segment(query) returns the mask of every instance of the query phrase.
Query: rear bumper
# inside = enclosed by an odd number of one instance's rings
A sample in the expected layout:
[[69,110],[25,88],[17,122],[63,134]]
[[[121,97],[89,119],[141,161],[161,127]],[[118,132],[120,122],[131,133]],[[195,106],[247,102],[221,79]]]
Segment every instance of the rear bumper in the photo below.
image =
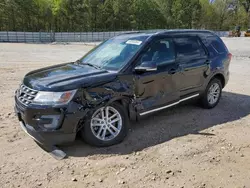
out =
[[227,72],[224,76],[225,80],[225,83],[224,88],[226,86],[229,80],[230,74],[230,72],[228,70]]

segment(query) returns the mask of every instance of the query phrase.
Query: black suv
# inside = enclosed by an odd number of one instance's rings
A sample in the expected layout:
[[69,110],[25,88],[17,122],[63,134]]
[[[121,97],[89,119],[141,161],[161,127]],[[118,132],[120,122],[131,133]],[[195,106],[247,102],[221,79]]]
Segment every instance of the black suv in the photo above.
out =
[[57,65],[33,71],[25,76],[22,83],[15,96],[15,109],[22,127],[39,145],[57,155],[63,154],[54,146],[74,140],[78,131],[87,143],[97,146],[109,146],[121,142],[126,136],[130,120],[137,120],[141,117],[173,106],[190,99],[195,98],[199,99],[204,108],[214,108],[220,100],[222,88],[227,84],[229,77],[229,66],[232,55],[228,51],[222,40],[212,32],[203,30],[171,30],[157,33],[134,33],[117,36],[104,42],[89,52],[83,57],[75,62]]

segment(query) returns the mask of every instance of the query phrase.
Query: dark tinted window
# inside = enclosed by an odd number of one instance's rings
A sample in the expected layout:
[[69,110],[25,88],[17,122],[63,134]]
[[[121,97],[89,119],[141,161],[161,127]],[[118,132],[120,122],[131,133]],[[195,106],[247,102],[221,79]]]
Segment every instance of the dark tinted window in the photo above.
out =
[[202,40],[209,52],[209,55],[212,57],[217,56],[219,54],[227,53],[228,51],[227,47],[225,45],[221,39],[217,36],[213,35],[214,36],[209,36],[205,38],[202,39]]
[[226,50],[225,45],[221,42],[217,40],[216,40],[215,36],[214,39],[213,37],[211,43],[212,47],[219,53],[223,53],[227,51]]
[[150,45],[148,49],[142,56],[140,61],[142,62],[140,63],[147,61],[152,61],[156,62],[157,65],[160,65],[172,63],[175,59],[175,55],[174,44],[172,40],[172,39],[167,38],[165,39],[161,39],[154,42]]
[[174,39],[175,41],[176,47],[177,57],[181,58],[184,57],[188,57],[193,58],[197,57],[204,56],[206,53],[202,46],[201,46],[200,42],[197,37],[179,37]]

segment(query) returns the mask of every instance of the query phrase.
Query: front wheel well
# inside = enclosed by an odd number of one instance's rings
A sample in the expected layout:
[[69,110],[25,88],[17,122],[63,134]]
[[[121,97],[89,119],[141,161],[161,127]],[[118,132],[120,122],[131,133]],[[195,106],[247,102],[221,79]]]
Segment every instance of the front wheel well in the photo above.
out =
[[[129,105],[129,98],[117,98],[113,100],[108,102],[106,105],[109,105],[113,103],[116,103],[120,105],[124,108],[124,110],[128,115],[129,113],[128,107]],[[87,117],[93,113],[94,113],[94,110],[93,109],[96,109],[94,108],[91,110],[89,110],[83,118],[79,120],[76,130],[76,132],[79,132],[83,127],[86,121],[86,117]],[[103,106],[98,106],[100,107],[104,106],[102,105]],[[99,107],[97,106],[96,106],[97,108]]]
[[128,109],[129,105],[129,99],[123,98],[122,98],[112,101],[115,102],[121,105],[127,113],[128,115],[129,113],[129,107]]
[[225,86],[225,79],[223,75],[221,74],[217,74],[211,79],[215,78],[219,79],[221,81],[222,87],[223,89]]
[[120,99],[113,101],[116,102],[120,104],[125,107],[127,107],[129,103],[129,100],[124,98]]
[[118,99],[112,102],[115,102],[121,105],[121,107],[122,105],[124,109],[128,116],[130,120],[135,121],[133,120],[137,120],[137,117],[136,112],[133,105],[131,103],[131,99],[129,98],[122,98]]

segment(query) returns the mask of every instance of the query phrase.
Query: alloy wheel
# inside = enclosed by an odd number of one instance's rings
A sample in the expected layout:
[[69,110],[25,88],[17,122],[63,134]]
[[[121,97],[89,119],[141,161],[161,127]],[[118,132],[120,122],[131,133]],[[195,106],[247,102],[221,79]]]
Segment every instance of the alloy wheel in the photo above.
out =
[[106,106],[108,107],[103,107],[96,110],[92,116],[91,121],[91,130],[95,137],[103,141],[109,141],[117,137],[117,136],[120,132],[122,128],[122,118],[120,114],[115,108],[111,106]]
[[210,105],[214,105],[218,100],[220,96],[221,91],[220,87],[218,83],[213,83],[210,87],[208,91],[207,98],[208,102]]

